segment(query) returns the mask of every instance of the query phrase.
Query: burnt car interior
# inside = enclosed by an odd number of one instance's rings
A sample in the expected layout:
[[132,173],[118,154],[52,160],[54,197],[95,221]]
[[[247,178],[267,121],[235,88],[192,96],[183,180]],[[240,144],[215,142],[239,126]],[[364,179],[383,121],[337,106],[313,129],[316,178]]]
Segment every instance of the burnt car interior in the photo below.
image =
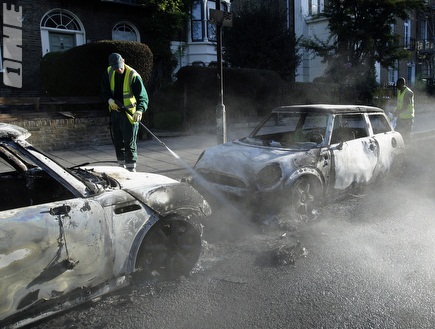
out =
[[336,115],[334,121],[334,125],[331,138],[331,144],[339,143],[348,141],[359,138],[366,137],[368,136],[366,125],[364,118],[361,114],[354,114],[350,115]]
[[274,113],[256,130],[248,137],[244,139],[244,142],[256,145],[283,147],[294,147],[298,148],[305,147],[312,147],[323,142],[325,136],[327,120],[327,115],[323,114],[302,112],[296,112],[292,113]]
[[0,211],[57,201],[70,199],[75,196],[59,182],[39,167],[20,156],[16,150],[5,143],[0,143],[0,192],[2,196],[0,200]]
[[385,133],[392,130],[387,120],[384,115],[375,114],[371,114],[370,116],[369,114],[369,118],[373,131],[374,134],[378,134]]

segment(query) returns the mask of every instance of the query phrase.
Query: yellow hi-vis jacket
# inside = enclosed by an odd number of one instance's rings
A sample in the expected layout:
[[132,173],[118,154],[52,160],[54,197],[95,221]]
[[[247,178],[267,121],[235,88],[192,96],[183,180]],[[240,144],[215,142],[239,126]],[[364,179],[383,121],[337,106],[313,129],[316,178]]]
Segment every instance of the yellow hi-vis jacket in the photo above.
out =
[[[134,77],[139,76],[139,74],[132,68],[124,63],[125,69],[125,75],[123,87],[123,105],[128,108],[131,114],[134,114],[136,110],[136,99],[132,92],[131,87],[132,82]],[[110,83],[110,88],[113,96],[115,89],[115,72],[110,65],[107,69],[108,74]],[[126,114],[130,122],[133,124],[135,123],[133,116],[126,112]]]
[[398,113],[398,118],[403,119],[410,119],[414,118],[414,94],[411,89],[405,86],[405,87],[402,93],[399,89],[397,92],[397,105],[394,111],[396,113]]

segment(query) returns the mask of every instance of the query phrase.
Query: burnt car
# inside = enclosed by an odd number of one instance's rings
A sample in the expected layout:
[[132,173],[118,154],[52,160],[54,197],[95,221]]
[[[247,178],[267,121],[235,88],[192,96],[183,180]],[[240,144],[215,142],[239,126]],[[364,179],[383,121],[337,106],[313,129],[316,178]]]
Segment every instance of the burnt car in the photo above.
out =
[[285,106],[274,109],[252,132],[249,136],[206,149],[200,156],[195,166],[200,179],[191,178],[191,183],[205,194],[208,190],[213,190],[212,196],[217,192],[221,192],[233,200],[240,200],[254,206],[254,211],[281,209],[290,209],[292,215],[303,217],[314,217],[321,204],[330,197],[346,196],[350,190],[359,191],[372,183],[383,181],[394,173],[400,172],[403,168],[405,147],[402,136],[393,129],[388,118],[382,109],[374,107],[355,105],[332,105],[320,104],[314,105]]
[[0,182],[1,186],[0,217],[0,327],[18,327],[92,299],[126,285],[134,279],[169,280],[188,275],[199,259],[202,241],[200,219],[211,214],[209,205],[193,187],[167,177],[150,173],[130,172],[117,166],[79,166],[71,168],[64,168],[25,140],[30,135],[26,129],[0,122]]

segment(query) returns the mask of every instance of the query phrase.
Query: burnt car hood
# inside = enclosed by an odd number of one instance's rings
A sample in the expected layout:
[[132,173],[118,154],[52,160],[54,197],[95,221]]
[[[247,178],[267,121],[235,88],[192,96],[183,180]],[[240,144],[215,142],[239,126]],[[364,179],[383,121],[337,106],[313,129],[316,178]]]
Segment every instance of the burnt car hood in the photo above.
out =
[[296,156],[302,152],[309,153],[306,151],[293,150],[285,149],[285,150],[272,147],[263,147],[244,143],[239,140],[208,148],[200,158],[195,166],[195,170],[202,172],[212,171],[224,173],[228,175],[236,176],[244,180],[252,179],[259,171],[267,165],[273,163],[280,163],[285,162],[287,166],[281,166],[281,168],[291,171],[293,167],[297,167],[296,160]]
[[176,212],[187,216],[193,212],[197,216],[209,216],[211,212],[209,205],[205,200],[194,188],[187,184],[162,175],[143,172],[130,172],[127,170],[119,167],[101,166],[91,168],[96,172],[103,173],[116,180],[120,183],[121,189],[148,206],[160,215],[165,216],[171,213]]

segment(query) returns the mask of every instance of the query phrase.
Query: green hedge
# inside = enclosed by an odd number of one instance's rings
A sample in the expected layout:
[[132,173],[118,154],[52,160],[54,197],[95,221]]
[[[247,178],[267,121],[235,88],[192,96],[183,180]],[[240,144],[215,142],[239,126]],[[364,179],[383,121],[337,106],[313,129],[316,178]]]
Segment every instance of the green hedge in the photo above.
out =
[[152,73],[153,63],[153,54],[147,45],[138,42],[118,41],[98,41],[100,42],[91,43],[76,47],[64,52],[51,52],[45,55],[41,61],[41,74],[45,90],[51,96],[91,96],[100,95],[101,91],[101,82],[102,76],[108,65],[108,57],[110,53],[116,52],[121,54],[125,60],[126,64],[134,68],[142,77],[145,84],[149,81]]

